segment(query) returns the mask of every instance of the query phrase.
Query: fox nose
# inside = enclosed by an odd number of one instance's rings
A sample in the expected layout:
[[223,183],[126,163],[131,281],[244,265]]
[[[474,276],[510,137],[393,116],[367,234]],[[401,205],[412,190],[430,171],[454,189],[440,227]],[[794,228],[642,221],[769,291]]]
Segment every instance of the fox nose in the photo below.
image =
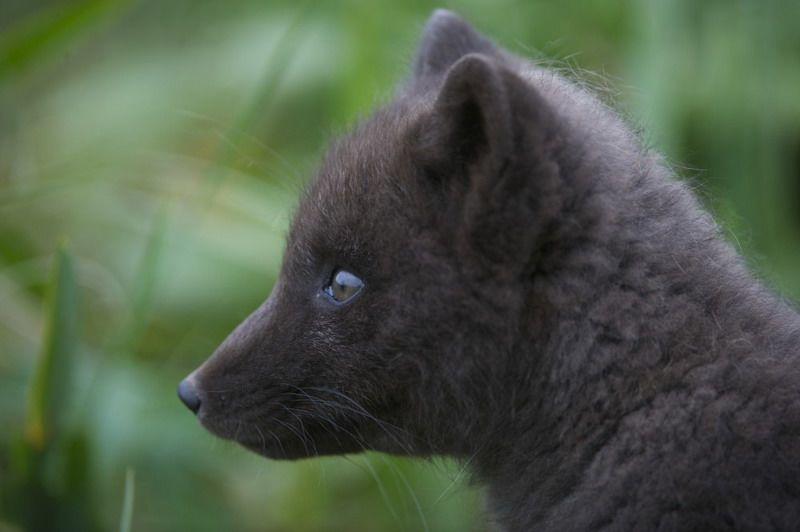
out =
[[196,414],[200,408],[201,404],[201,400],[193,380],[190,378],[186,378],[178,385],[178,395],[181,400],[192,412]]

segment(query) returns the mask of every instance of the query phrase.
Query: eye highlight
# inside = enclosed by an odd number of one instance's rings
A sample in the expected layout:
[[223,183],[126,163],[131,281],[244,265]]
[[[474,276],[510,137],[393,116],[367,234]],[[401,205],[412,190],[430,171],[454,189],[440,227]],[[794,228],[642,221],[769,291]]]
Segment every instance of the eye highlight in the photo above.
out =
[[336,269],[333,274],[330,283],[322,290],[337,303],[342,303],[350,299],[358,293],[364,285],[363,281],[355,275],[345,270]]

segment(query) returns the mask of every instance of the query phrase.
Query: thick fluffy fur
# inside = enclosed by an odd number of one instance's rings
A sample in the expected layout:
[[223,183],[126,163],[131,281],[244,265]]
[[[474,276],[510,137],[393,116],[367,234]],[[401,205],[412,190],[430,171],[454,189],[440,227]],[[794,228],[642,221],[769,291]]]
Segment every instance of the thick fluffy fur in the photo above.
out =
[[[756,281],[687,187],[676,180],[658,154],[646,149],[626,125],[592,95],[555,74],[502,51],[453,14],[438,10],[428,23],[412,75],[393,101],[334,145],[300,205],[288,241],[282,274],[271,296],[190,379],[202,399],[198,417],[208,429],[274,459],[375,450],[419,456],[450,455],[469,462],[477,479],[486,484],[495,520],[507,530],[628,529],[799,529],[800,521],[800,317]],[[352,301],[337,306],[321,291],[337,267],[363,278],[365,288]]]

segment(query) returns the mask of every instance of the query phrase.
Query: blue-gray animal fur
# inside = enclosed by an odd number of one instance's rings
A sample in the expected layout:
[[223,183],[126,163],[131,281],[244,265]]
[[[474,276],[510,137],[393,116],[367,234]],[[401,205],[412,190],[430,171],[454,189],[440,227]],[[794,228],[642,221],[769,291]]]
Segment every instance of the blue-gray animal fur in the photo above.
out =
[[[547,70],[501,50],[452,13],[437,10],[427,23],[412,74],[390,102],[333,146],[299,206],[289,237],[281,275],[271,295],[181,387],[181,396],[208,429],[267,457],[288,459],[373,450],[424,457],[444,454],[464,461],[488,490],[491,517],[505,530],[799,530],[800,519],[800,317],[754,278],[690,191],[614,112],[584,89]],[[324,288],[342,268],[364,284],[346,303],[333,302]]]

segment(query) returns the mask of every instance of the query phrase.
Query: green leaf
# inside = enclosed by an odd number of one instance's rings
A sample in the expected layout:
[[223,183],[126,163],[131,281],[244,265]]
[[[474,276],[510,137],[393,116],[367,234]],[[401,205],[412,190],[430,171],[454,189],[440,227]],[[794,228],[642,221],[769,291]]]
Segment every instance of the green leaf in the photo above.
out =
[[70,380],[70,363],[77,346],[77,295],[72,260],[66,249],[62,246],[57,253],[47,306],[48,310],[43,348],[33,378],[30,390],[26,430],[26,441],[37,450],[43,450],[58,432],[57,422],[60,412],[65,406]]

